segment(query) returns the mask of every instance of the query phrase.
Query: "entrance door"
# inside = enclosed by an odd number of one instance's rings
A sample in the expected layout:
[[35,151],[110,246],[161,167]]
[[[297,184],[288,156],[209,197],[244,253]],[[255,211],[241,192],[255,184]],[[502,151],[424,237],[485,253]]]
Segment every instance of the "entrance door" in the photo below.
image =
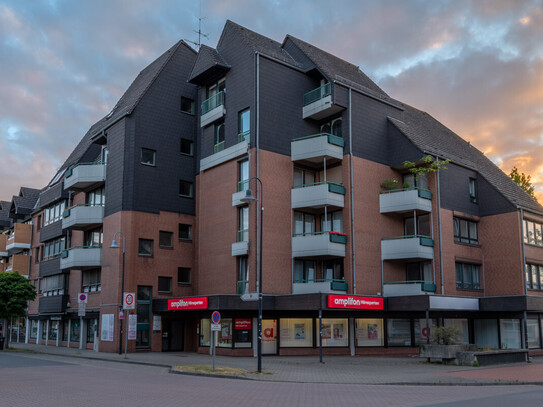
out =
[[263,319],[262,322],[262,354],[273,355],[277,355],[277,323],[276,319],[270,320]]
[[163,319],[162,322],[163,323],[162,330],[162,351],[184,351],[184,320],[177,320]]

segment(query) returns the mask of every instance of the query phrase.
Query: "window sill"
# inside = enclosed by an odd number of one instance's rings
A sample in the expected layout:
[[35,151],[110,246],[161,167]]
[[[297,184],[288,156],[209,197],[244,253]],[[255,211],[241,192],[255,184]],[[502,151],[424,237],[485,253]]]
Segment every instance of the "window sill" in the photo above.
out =
[[171,289],[170,291],[158,291],[158,294],[161,295],[168,295],[172,293]]
[[140,257],[144,257],[151,258],[154,256],[151,254],[144,254],[138,253],[139,258]]
[[145,166],[152,167],[156,167],[156,164],[152,164],[148,163],[140,162],[140,164]]
[[184,198],[194,199],[193,198],[193,196],[191,196],[179,194],[178,196]]
[[160,249],[173,250],[173,246],[159,246]]
[[463,246],[465,246],[477,248],[481,248],[481,245],[479,244],[473,244],[462,242],[454,241],[454,243]]
[[180,155],[184,156],[193,157],[194,157],[194,154],[191,154],[180,152]]
[[192,285],[189,281],[189,283],[178,282],[178,284],[177,282],[178,286],[189,287]]
[[178,238],[179,241],[184,242],[191,243],[192,241],[192,239],[188,239]]
[[481,288],[477,289],[473,288],[462,288],[456,287],[457,292],[458,291],[462,291],[477,292],[483,292],[483,289]]

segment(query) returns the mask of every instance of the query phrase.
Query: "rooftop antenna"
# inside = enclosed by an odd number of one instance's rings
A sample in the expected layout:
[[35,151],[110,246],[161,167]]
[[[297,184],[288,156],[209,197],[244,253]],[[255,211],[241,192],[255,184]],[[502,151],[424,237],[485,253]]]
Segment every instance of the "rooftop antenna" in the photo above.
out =
[[203,36],[205,39],[209,39],[209,34],[204,34],[201,29],[201,25],[202,21],[207,17],[201,17],[201,8],[202,4],[201,0],[200,1],[200,10],[198,20],[198,31],[193,30],[194,33],[198,34],[198,42],[193,41],[184,39],[186,40],[185,41],[190,43],[196,46],[199,50],[201,46],[201,40]]

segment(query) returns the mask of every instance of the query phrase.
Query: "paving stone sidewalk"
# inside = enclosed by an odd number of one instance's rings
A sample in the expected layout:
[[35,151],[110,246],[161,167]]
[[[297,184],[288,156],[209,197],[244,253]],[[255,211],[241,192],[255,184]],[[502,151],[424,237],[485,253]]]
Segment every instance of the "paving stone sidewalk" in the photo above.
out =
[[[319,383],[377,384],[434,385],[538,384],[543,386],[543,357],[532,358],[532,363],[528,363],[482,367],[451,366],[427,363],[422,358],[324,356],[321,364],[318,357],[291,357],[265,356],[262,361],[263,373],[257,374],[257,359],[249,357],[236,357],[216,356],[216,366],[241,369],[247,372],[242,378],[264,381]],[[178,366],[212,365],[212,356],[182,352],[161,353],[155,352],[141,352],[124,355],[96,352],[89,350],[80,350],[72,348],[23,344],[10,344],[16,351],[70,357],[159,366],[170,368]]]

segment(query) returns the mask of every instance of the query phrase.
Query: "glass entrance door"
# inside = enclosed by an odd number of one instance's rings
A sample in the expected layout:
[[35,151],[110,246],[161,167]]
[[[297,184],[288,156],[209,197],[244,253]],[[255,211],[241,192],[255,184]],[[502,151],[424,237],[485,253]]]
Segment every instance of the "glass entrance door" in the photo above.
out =
[[273,319],[273,320],[262,319],[262,354],[267,355],[277,355],[277,320]]

